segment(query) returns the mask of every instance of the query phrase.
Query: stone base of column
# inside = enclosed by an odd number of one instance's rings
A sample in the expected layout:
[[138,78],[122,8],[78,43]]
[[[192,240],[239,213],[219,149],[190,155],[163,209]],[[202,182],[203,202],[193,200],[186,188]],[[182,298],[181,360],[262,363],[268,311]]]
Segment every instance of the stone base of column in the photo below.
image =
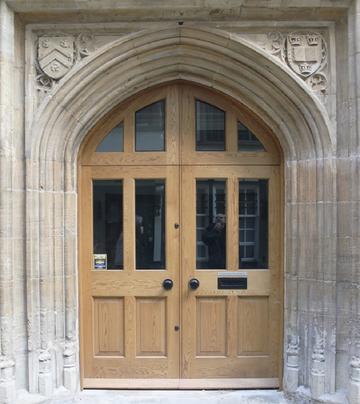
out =
[[360,403],[360,382],[355,382],[351,381],[350,384],[349,388],[348,399],[350,404],[356,404]]
[[77,354],[76,356],[77,350],[77,345],[75,341],[68,341],[65,348],[64,353],[64,374],[63,372],[64,380],[64,387],[70,391],[70,392],[75,393],[79,390],[80,385],[79,380],[79,373],[77,365],[76,367],[77,359]]
[[54,393],[53,392],[52,373],[40,373],[39,376],[38,380],[39,386],[39,393],[44,396],[47,397],[52,397],[50,396]]
[[17,401],[16,400],[16,389],[15,380],[8,380],[10,381],[6,381],[0,382],[0,404],[12,404]]
[[79,389],[79,385],[78,372],[76,368],[74,367],[67,367],[69,368],[64,368],[64,387],[72,393],[76,393]]
[[288,367],[286,367],[284,377],[284,388],[287,392],[292,393],[296,392],[296,391],[298,387],[298,368]]
[[360,403],[360,356],[354,356],[351,361],[350,364],[350,379],[348,397],[350,404],[356,404]]
[[321,396],[325,394],[325,375],[320,373],[316,374],[312,373],[311,378],[311,395],[313,399],[320,399]]
[[14,375],[14,361],[10,360],[5,357],[1,357],[0,360],[0,404],[11,404],[15,402],[16,398],[16,387]]
[[44,396],[49,397],[52,395],[54,390],[53,385],[53,379],[51,371],[51,356],[48,350],[43,350],[39,356],[39,368],[38,385],[39,393]]

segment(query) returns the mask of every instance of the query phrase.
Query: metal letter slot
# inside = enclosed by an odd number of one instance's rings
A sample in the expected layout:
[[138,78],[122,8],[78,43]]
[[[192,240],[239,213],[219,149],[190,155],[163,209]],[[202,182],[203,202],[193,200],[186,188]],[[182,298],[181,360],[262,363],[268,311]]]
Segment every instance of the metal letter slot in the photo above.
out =
[[218,274],[218,289],[247,289],[247,277],[248,277],[246,272],[221,272],[219,273]]

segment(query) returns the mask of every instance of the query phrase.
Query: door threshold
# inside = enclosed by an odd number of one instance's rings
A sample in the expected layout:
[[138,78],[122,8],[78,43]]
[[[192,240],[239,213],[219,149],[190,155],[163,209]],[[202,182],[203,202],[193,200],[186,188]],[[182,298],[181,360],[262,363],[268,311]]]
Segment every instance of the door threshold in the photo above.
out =
[[238,378],[204,379],[120,379],[98,378],[83,378],[82,388],[97,389],[142,389],[146,390],[169,389],[189,390],[204,389],[255,389],[259,388],[266,389],[279,388],[279,378]]

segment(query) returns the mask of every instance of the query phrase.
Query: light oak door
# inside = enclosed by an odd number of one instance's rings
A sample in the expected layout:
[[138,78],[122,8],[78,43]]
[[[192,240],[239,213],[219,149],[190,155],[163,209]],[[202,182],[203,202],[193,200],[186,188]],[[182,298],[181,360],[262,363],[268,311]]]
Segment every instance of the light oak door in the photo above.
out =
[[271,131],[246,108],[218,93],[182,81],[148,91],[123,103],[94,127],[83,145],[79,160],[79,243],[82,386],[92,388],[278,388],[281,377],[282,282],[281,239],[281,152]]
[[[168,378],[178,378],[180,357],[179,320],[179,231],[174,224],[179,222],[179,201],[178,197],[179,181],[178,167],[130,167],[95,166],[82,168],[81,228],[83,236],[81,246],[82,262],[84,267],[82,283],[83,337],[84,366],[83,370],[84,386],[94,386],[89,379]],[[92,252],[108,251],[105,263]],[[171,289],[163,282],[170,278],[173,284]],[[143,244],[145,239],[152,240],[151,246]],[[148,225],[144,231],[145,220]]]
[[230,166],[187,166],[182,168],[182,265],[183,286],[181,295],[183,324],[182,329],[183,353],[182,378],[209,379],[208,386],[221,387],[221,380],[212,380],[226,378],[229,387],[243,387],[244,378],[257,379],[255,386],[278,387],[280,338],[281,289],[279,285],[280,267],[279,253],[280,249],[280,213],[279,168],[275,166],[252,167]]

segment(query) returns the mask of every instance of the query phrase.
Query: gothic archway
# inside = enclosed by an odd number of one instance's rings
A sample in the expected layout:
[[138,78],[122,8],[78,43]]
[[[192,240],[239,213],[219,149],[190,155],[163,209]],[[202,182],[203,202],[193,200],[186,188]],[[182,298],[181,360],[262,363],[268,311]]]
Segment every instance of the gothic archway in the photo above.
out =
[[[332,335],[334,325],[326,316],[325,299],[334,295],[334,284],[326,281],[334,279],[336,238],[334,163],[333,159],[334,141],[324,108],[300,79],[280,63],[232,34],[208,28],[178,27],[154,31],[144,31],[126,36],[100,49],[76,67],[52,95],[40,107],[26,142],[27,174],[27,255],[29,340],[32,348],[29,364],[34,369],[38,369],[38,380],[31,379],[30,391],[50,392],[53,388],[53,369],[63,367],[63,384],[72,391],[78,387],[77,252],[76,199],[77,192],[76,171],[77,154],[83,139],[96,122],[119,103],[143,89],[159,84],[180,79],[210,87],[235,99],[257,114],[276,135],[284,151],[285,171],[285,345],[287,349],[284,366],[285,388],[292,390],[299,384],[311,384],[310,375],[303,373],[298,362],[299,350],[308,350],[306,361],[318,361],[310,356],[312,352],[332,351],[331,338],[326,339],[324,335]],[[315,267],[316,280],[314,293],[319,294],[319,309],[310,315],[302,313],[299,308],[306,303],[306,297],[298,293],[298,279],[307,277],[307,266]],[[60,331],[51,341],[46,332],[47,317],[55,300],[58,312],[63,312],[64,333]],[[326,383],[325,390],[331,390],[333,366],[322,367],[315,375]],[[312,342],[306,346],[301,342],[305,339]]]

